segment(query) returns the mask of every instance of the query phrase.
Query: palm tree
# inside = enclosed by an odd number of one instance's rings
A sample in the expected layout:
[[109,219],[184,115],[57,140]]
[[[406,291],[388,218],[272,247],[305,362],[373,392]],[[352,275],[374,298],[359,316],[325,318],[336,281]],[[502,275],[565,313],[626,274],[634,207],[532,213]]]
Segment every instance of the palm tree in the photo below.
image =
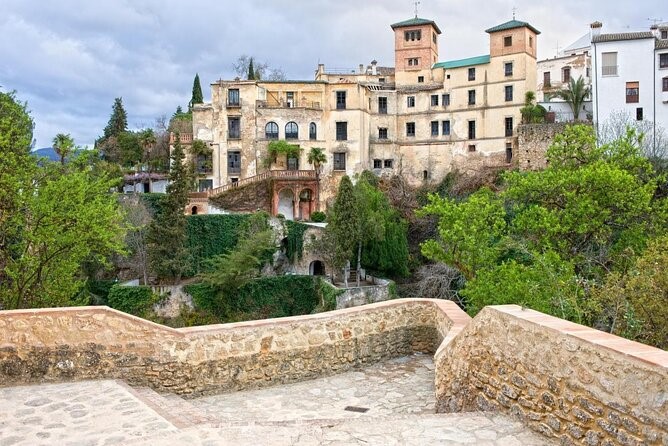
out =
[[590,95],[590,87],[587,85],[581,75],[577,80],[571,78],[569,81],[568,88],[562,89],[555,92],[555,95],[568,103],[573,113],[573,120],[577,121],[581,112],[582,106],[585,100]]
[[318,199],[316,202],[316,210],[320,211],[319,191],[320,173],[323,165],[328,160],[323,148],[313,147],[309,151],[307,160],[309,164],[313,165],[314,169],[316,173],[316,180],[318,188],[318,194],[317,192]]
[[64,166],[65,158],[74,150],[74,141],[70,134],[59,133],[54,137],[53,141],[53,148],[60,157],[60,161]]

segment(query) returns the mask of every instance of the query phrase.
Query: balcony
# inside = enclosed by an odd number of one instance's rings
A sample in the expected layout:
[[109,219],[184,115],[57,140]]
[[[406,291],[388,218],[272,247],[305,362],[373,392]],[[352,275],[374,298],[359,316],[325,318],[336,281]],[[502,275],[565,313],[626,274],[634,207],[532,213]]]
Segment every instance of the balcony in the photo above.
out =
[[611,65],[609,66],[602,66],[602,76],[617,76],[618,74],[618,66],[616,65]]
[[288,108],[300,108],[309,109],[322,110],[322,104],[318,101],[311,101],[303,99],[299,100],[285,100],[275,101],[257,100],[256,103],[257,108],[275,109]]
[[370,136],[369,138],[369,142],[373,144],[389,144],[394,142],[394,139],[391,139],[387,137],[383,138],[382,138],[375,136]]
[[[180,133],[180,137],[179,139],[181,144],[192,144],[193,138],[193,134],[191,133]],[[175,133],[171,132],[170,135],[170,144],[174,144],[176,141],[176,137]]]
[[237,99],[232,98],[228,98],[226,102],[226,108],[241,108],[242,102],[242,100],[237,98]]

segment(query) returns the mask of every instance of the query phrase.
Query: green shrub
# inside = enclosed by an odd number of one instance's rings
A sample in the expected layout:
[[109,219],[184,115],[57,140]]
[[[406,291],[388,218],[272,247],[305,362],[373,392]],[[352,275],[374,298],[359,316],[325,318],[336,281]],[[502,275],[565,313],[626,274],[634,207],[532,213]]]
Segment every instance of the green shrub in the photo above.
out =
[[223,214],[221,215],[200,215],[188,216],[186,229],[187,237],[187,245],[191,258],[191,264],[186,272],[186,276],[193,276],[204,270],[205,260],[232,250],[238,244],[239,230],[250,217],[250,215],[236,214]]
[[144,316],[159,299],[159,297],[153,293],[151,288],[147,286],[130,286],[114,285],[110,290],[107,298],[109,306],[117,310],[134,315],[139,316]]
[[288,220],[289,221],[285,221],[287,242],[286,251],[286,256],[293,262],[301,258],[303,253],[304,235],[305,231],[308,229],[308,225],[301,223]]
[[310,219],[313,222],[319,223],[321,222],[325,222],[326,220],[326,214],[320,211],[316,211],[311,214]]

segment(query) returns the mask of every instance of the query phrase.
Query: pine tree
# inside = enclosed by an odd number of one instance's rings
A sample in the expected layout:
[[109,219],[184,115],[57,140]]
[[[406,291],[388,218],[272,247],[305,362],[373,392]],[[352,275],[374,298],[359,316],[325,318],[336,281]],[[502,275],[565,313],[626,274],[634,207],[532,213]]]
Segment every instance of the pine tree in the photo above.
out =
[[197,72],[193,84],[192,92],[192,96],[190,104],[191,109],[193,105],[203,103],[203,95],[199,77]]
[[253,58],[250,58],[250,60],[248,68],[248,74],[247,79],[250,80],[255,80],[256,78],[255,72],[254,69]]
[[127,130],[127,115],[122,103],[122,98],[118,97],[120,98],[115,98],[114,104],[112,107],[112,113],[108,123],[104,130],[104,139],[108,138],[112,136],[117,136]]
[[184,213],[192,180],[192,172],[189,164],[184,164],[185,154],[180,141],[180,136],[177,131],[171,158],[171,165],[166,197],[161,204],[151,225],[148,233],[150,265],[159,278],[173,279],[175,283],[179,282],[189,263],[189,253],[186,244],[186,217]]

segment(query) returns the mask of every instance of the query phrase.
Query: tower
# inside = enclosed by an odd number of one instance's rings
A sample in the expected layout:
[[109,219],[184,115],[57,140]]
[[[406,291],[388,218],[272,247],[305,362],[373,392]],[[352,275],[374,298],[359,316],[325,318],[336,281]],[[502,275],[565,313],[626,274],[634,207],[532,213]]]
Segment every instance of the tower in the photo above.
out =
[[438,35],[442,33],[434,21],[417,17],[390,25],[395,34],[395,80],[397,84],[414,84],[431,80],[431,66],[438,61]]

